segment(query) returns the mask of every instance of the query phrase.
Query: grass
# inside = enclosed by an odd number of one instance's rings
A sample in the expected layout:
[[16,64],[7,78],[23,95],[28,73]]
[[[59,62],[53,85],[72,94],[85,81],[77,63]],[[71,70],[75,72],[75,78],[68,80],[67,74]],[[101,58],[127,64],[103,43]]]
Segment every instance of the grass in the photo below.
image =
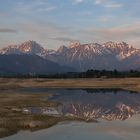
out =
[[0,89],[3,90],[20,88],[29,87],[40,87],[57,88],[117,88],[129,90],[136,91],[140,92],[140,78],[120,78],[104,79],[102,78],[96,79],[97,78],[93,79],[4,79],[4,84],[3,81],[2,83],[3,79],[4,78],[0,79]]
[[60,120],[60,118],[53,117],[47,116],[24,114],[21,112],[17,112],[12,110],[12,108],[16,108],[33,107],[39,106],[40,107],[54,107],[58,105],[58,103],[48,101],[40,100],[42,99],[47,98],[49,94],[41,94],[43,93],[37,94],[33,94],[27,93],[29,94],[24,94],[18,93],[13,90],[9,91],[10,90],[2,90],[1,94],[0,95],[0,138],[3,137],[8,136],[12,134],[17,133],[19,130],[24,129],[32,130],[37,129],[47,128],[59,122]]

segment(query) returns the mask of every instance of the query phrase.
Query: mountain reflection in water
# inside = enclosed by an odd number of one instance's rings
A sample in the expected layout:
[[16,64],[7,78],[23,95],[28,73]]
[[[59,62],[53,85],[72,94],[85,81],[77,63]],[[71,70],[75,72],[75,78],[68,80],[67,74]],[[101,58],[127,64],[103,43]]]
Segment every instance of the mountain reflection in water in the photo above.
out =
[[[105,119],[110,121],[115,120],[126,120],[126,119],[131,117],[136,114],[140,114],[140,95],[139,93],[135,93],[128,91],[117,89],[106,89],[108,90],[102,89],[87,89],[89,90],[83,89],[46,89],[53,94],[54,92],[54,95],[50,97],[50,100],[58,102],[62,104],[58,107],[54,109],[50,108],[38,108],[42,114],[64,116],[82,119],[88,121],[96,121],[99,119]],[[36,109],[31,109],[34,110]]]

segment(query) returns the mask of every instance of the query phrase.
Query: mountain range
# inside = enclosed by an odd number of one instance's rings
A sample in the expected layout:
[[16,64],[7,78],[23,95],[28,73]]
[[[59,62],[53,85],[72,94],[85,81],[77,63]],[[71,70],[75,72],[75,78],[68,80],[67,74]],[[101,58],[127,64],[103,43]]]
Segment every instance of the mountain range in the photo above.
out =
[[59,72],[78,71],[85,71],[89,69],[94,69],[103,70],[101,69],[111,70],[118,69],[116,70],[126,71],[131,69],[135,70],[139,70],[140,66],[140,49],[138,49],[124,42],[118,43],[112,42],[112,41],[104,43],[104,44],[93,43],[87,44],[81,44],[78,42],[73,42],[68,46],[61,46],[56,50],[54,50],[44,49],[41,45],[34,41],[28,41],[18,45],[10,45],[7,47],[1,49],[0,52],[0,71],[12,71],[16,72],[33,73],[51,73],[49,72],[55,73]]

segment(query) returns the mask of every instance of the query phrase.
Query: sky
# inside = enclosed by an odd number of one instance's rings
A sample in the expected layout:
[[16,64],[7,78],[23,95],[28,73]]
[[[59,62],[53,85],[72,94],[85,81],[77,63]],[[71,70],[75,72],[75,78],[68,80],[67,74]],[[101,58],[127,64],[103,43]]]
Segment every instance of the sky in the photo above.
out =
[[21,43],[25,41],[32,40],[36,41],[46,48],[52,49],[56,49],[61,45],[66,45],[73,41],[79,41],[82,43],[103,43],[108,41],[121,42],[127,42],[135,47],[140,48],[140,0],[0,0],[0,48],[5,47],[10,44],[17,44]]

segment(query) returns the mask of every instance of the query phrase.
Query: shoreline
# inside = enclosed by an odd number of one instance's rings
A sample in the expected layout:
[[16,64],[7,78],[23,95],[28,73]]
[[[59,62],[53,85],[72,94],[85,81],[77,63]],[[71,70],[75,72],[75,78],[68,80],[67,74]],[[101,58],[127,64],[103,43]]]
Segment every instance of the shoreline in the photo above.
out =
[[[44,79],[46,78],[42,79],[15,79],[17,78],[11,79],[0,78],[0,90],[5,89],[10,89],[27,88],[64,88],[74,89],[79,88],[92,89],[101,88],[105,89],[110,88],[115,88],[133,91],[140,92],[140,78],[115,78],[105,79],[101,78],[87,79]],[[3,81],[5,82],[2,82]]]

